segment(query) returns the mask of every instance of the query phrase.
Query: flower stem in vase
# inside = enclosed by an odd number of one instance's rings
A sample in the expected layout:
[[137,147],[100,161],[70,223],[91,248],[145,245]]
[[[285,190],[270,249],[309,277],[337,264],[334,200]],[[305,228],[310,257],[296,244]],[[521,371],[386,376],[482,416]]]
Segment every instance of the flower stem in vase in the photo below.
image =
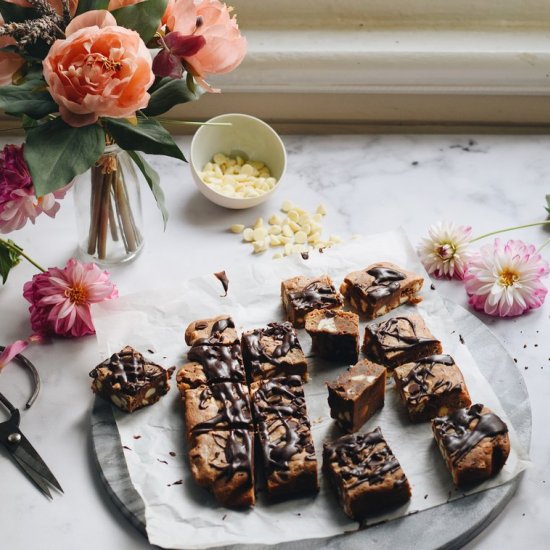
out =
[[141,237],[137,229],[129,203],[128,195],[122,171],[117,170],[114,181],[114,188],[115,204],[120,222],[121,231],[127,252],[133,252],[137,250],[141,241]]

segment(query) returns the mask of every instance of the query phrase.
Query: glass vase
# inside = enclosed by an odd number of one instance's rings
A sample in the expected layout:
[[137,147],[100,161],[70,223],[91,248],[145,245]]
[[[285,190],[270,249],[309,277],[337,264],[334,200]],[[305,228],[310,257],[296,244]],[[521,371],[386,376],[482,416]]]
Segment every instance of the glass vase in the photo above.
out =
[[91,261],[104,265],[114,265],[130,261],[136,258],[143,248],[143,227],[140,188],[139,181],[130,155],[115,144],[106,145],[104,152],[92,168],[77,178],[74,187],[78,234],[78,244],[81,255],[86,261]]

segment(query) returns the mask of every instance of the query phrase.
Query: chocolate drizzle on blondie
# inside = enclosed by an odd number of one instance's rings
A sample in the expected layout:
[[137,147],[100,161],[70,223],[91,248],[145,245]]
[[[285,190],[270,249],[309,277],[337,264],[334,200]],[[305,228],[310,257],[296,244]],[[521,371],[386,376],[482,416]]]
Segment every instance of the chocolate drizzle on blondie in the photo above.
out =
[[303,290],[288,293],[289,300],[293,309],[298,312],[309,311],[313,309],[331,308],[337,305],[341,305],[342,301],[333,285],[329,285],[320,281],[314,281],[306,286]]
[[252,422],[250,408],[250,402],[248,392],[241,384],[225,383],[219,383],[209,386],[205,386],[201,391],[199,399],[199,409],[203,410],[209,407],[213,398],[219,405],[218,414],[213,417],[194,426],[192,430],[193,434],[226,428],[237,429],[247,429],[251,427]]
[[[447,355],[433,355],[428,357],[418,360],[415,365],[401,381],[403,388],[407,390],[409,394],[408,401],[413,405],[417,404],[431,393],[444,392],[452,390],[455,385],[452,379],[448,378],[441,378],[435,381],[435,383],[430,383],[430,379],[434,379],[433,367],[438,364],[452,367],[455,363],[451,356]],[[457,387],[460,388],[460,380]]]
[[228,481],[232,479],[237,473],[241,472],[247,474],[251,486],[252,478],[250,475],[252,468],[251,460],[252,440],[250,434],[247,430],[236,429],[226,432],[212,432],[214,441],[223,453],[225,458],[225,464],[221,467],[214,461],[210,463],[211,467],[219,471],[219,478],[223,478]]
[[[191,361],[195,361],[201,364],[209,381],[215,381],[226,379],[238,379],[242,377],[238,376],[242,370],[240,362],[241,352],[240,345],[237,343],[229,346],[217,345],[196,344],[189,350],[188,357]],[[244,376],[241,380],[244,381]]]
[[483,404],[476,404],[468,408],[461,409],[447,416],[435,418],[433,422],[434,430],[438,432],[451,460],[455,464],[486,437],[492,438],[508,433],[508,427],[498,416],[491,412],[482,413]]
[[382,266],[378,266],[367,270],[367,274],[374,278],[373,283],[366,290],[368,300],[374,302],[390,296],[400,288],[400,282],[406,278],[406,275],[396,270]]
[[[386,443],[379,427],[372,432],[365,434],[352,434],[342,437],[335,442],[326,446],[330,454],[330,458],[338,464],[342,478],[348,490],[366,482],[372,485],[384,482],[388,474],[396,472],[401,468],[399,463]],[[400,486],[407,482],[406,477],[404,473],[394,480],[394,486]]]
[[[381,344],[385,351],[397,351],[407,349],[421,344],[432,343],[437,343],[438,339],[432,338],[422,337],[417,334],[417,330],[414,322],[411,318],[403,316],[391,318],[379,325],[376,331]],[[392,345],[385,343],[385,338],[395,339],[398,342]],[[404,322],[406,327],[410,327],[410,334],[405,333],[404,327],[399,325]]]

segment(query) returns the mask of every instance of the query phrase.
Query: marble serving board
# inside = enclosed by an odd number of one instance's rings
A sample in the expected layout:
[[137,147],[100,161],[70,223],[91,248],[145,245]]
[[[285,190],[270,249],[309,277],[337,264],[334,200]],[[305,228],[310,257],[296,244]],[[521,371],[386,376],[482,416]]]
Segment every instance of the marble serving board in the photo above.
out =
[[[419,548],[459,548],[469,541],[496,517],[512,497],[520,480],[521,475],[508,483],[419,513],[343,535],[323,540],[324,547],[332,549],[391,549],[410,546],[412,540]],[[474,316],[456,304],[445,300],[457,332],[465,340],[482,373],[491,382],[496,394],[506,396],[501,399],[502,406],[516,429],[519,440],[525,449],[529,448],[531,433],[531,413],[528,395],[523,381],[512,359],[487,327]],[[91,420],[94,454],[101,478],[110,496],[122,513],[145,535],[145,517],[144,504],[131,482],[111,405],[97,397],[93,410]],[[316,539],[282,543],[271,548],[305,550],[318,548],[320,541]]]

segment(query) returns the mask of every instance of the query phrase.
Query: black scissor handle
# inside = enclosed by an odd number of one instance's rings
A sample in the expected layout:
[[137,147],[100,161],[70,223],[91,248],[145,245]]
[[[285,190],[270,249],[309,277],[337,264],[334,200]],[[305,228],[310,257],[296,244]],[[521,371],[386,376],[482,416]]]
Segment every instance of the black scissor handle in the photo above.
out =
[[[28,410],[32,405],[38,396],[41,386],[40,378],[37,370],[33,364],[26,357],[21,354],[17,354],[13,359],[16,360],[22,365],[29,369],[32,377],[33,385],[33,391],[25,406]],[[8,409],[12,415],[15,409],[7,399],[0,393],[0,400]],[[0,352],[4,351],[5,347],[0,345]]]

